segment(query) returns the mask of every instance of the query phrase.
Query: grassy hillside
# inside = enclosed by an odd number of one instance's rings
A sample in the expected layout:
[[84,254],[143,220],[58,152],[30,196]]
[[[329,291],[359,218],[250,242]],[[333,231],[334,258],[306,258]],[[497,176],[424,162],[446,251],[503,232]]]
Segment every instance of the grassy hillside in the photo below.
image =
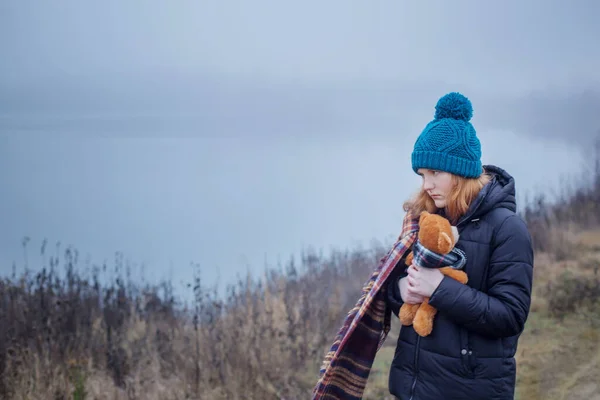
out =
[[[265,272],[264,276],[247,278],[229,286],[225,298],[218,297],[214,289],[206,288],[198,278],[188,286],[195,296],[192,304],[179,304],[168,281],[154,288],[129,279],[126,266],[119,256],[112,266],[81,267],[76,250],[67,248],[61,255],[50,256],[43,245],[41,253],[46,261],[40,273],[33,275],[15,273],[0,280],[0,399],[306,399],[315,383],[319,365],[346,313],[358,297],[362,284],[386,249],[382,247],[331,254],[326,257],[309,251],[298,263],[292,261],[282,269]],[[558,203],[548,204],[540,197],[522,211],[535,240],[536,254],[533,307],[518,353],[518,399],[600,399],[600,273],[600,172],[590,184],[565,194]],[[387,399],[387,374],[399,325],[395,322],[392,334],[377,357],[366,395],[370,399]]]

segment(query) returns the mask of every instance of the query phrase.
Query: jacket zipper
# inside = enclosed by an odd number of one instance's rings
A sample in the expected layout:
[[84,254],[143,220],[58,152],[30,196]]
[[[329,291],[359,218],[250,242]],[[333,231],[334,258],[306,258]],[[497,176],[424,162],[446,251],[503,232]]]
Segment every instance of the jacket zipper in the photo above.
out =
[[419,353],[420,340],[420,336],[417,335],[417,341],[415,349],[414,361],[415,367],[415,372],[413,382],[411,388],[411,392],[410,399],[408,400],[413,400],[417,381],[417,377],[419,372],[419,367],[418,363]]

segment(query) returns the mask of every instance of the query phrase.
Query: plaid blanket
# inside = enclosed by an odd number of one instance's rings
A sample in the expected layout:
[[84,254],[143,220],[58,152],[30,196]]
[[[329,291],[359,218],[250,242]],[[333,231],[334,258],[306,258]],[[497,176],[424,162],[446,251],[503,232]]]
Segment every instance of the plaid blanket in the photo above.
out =
[[451,252],[445,255],[436,253],[429,250],[422,245],[419,240],[416,240],[413,246],[413,263],[419,266],[429,268],[438,268],[449,267],[455,269],[462,269],[466,263],[466,254],[461,250],[457,248],[453,248]]
[[329,351],[326,355],[320,370],[320,377],[313,391],[313,400],[330,399],[358,400],[362,397],[375,356],[390,331],[391,311],[386,305],[384,285],[396,265],[410,250],[417,237],[419,217],[407,213],[404,219],[401,233],[398,239],[389,252],[381,260],[362,290],[362,294],[355,306],[350,310]]

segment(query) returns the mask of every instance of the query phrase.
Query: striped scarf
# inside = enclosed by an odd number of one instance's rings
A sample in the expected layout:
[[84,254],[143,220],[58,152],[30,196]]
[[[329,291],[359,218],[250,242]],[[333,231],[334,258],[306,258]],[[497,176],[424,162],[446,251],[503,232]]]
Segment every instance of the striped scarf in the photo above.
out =
[[401,233],[398,239],[389,252],[381,260],[362,290],[362,295],[347,316],[322,364],[317,384],[313,391],[312,400],[331,399],[358,400],[362,397],[375,356],[389,333],[391,320],[391,310],[386,306],[384,286],[393,269],[410,250],[417,237],[419,218],[407,213],[404,219]]
[[430,251],[421,244],[419,240],[416,240],[413,247],[413,262],[419,266],[429,268],[439,268],[448,267],[459,270],[463,268],[466,263],[466,254],[461,250],[457,248],[453,248],[448,254],[440,254]]

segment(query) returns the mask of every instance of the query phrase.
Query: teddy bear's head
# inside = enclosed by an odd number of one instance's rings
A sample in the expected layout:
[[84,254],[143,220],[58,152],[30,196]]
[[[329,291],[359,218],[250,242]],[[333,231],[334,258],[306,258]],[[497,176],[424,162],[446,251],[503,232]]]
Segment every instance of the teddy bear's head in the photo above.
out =
[[450,252],[458,240],[458,232],[455,227],[452,227],[449,221],[444,217],[424,211],[420,214],[418,239],[424,247],[436,253],[442,254],[446,254]]

